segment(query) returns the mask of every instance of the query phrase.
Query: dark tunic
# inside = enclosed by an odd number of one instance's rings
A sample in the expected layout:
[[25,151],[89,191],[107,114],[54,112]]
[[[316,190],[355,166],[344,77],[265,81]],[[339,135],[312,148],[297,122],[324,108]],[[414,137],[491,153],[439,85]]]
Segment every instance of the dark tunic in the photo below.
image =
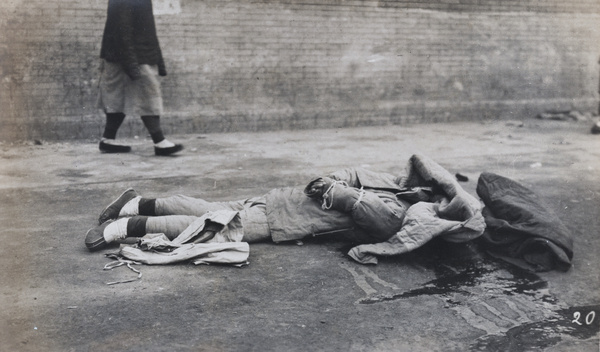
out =
[[120,63],[125,71],[133,80],[140,77],[139,64],[158,65],[159,72],[166,73],[162,54],[157,36],[151,0],[109,0],[105,27],[102,42],[100,57],[110,62]]

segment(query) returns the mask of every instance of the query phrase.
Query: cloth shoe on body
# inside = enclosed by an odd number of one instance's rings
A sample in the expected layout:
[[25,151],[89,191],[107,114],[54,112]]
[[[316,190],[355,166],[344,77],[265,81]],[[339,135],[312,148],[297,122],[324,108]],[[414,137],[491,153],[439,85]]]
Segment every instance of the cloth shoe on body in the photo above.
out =
[[102,225],[89,229],[86,234],[85,243],[86,247],[91,251],[96,251],[107,247],[108,245],[105,239],[103,234],[106,227],[110,224],[114,222],[114,220],[110,220],[103,223]]
[[87,230],[85,241],[86,247],[91,251],[97,251],[106,248],[110,244],[117,242],[126,238],[127,236],[127,225],[130,218],[122,218],[117,220],[109,220],[98,226]]
[[131,146],[125,145],[120,144],[116,143],[114,139],[110,139],[104,138],[100,141],[99,146],[99,150],[104,153],[127,153],[131,151]]
[[[130,188],[125,191],[116,199],[105,208],[101,213],[98,219],[99,224],[102,224],[107,221],[116,219],[119,217],[121,210],[127,203],[135,198],[140,196],[134,189]],[[131,215],[138,215],[136,214],[128,214]]]

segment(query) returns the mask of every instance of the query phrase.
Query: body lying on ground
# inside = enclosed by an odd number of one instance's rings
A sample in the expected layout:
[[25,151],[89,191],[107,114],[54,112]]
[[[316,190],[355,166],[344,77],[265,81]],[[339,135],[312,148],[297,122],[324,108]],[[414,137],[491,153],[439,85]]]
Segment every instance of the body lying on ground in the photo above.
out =
[[[485,229],[481,203],[464,190],[450,173],[427,157],[414,155],[409,160],[406,174],[397,176],[368,170],[363,168],[348,168],[312,180],[304,189],[292,188],[274,189],[262,196],[236,201],[216,202],[180,195],[161,198],[144,198],[131,188],[126,191],[103,211],[99,219],[100,225],[88,231],[85,242],[88,249],[93,251],[105,248],[113,243],[130,242],[133,237],[142,249],[121,251],[123,255],[139,259],[143,249],[171,248],[168,256],[157,259],[146,253],[142,261],[149,263],[162,263],[192,259],[189,249],[199,250],[203,245],[214,246],[216,252],[241,249],[231,243],[280,242],[298,240],[308,237],[333,235],[356,244],[347,254],[362,264],[376,264],[378,256],[398,255],[416,249],[437,236],[453,242],[465,242],[481,236]],[[189,254],[180,257],[172,248],[185,247]],[[212,261],[220,262],[216,254]],[[222,262],[229,262],[224,254]]]

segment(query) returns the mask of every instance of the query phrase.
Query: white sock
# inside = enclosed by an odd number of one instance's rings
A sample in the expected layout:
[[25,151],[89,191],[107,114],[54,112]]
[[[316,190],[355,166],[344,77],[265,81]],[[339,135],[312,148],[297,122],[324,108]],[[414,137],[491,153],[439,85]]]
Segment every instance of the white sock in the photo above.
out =
[[139,204],[140,200],[142,197],[141,196],[137,196],[126,203],[121,209],[119,213],[119,217],[129,217],[139,215]]
[[107,243],[111,243],[115,241],[123,239],[127,237],[127,225],[129,218],[121,218],[107,225],[103,232],[103,236],[106,242]]
[[166,139],[165,139],[158,143],[155,143],[154,146],[158,148],[169,148],[175,146],[175,144]]

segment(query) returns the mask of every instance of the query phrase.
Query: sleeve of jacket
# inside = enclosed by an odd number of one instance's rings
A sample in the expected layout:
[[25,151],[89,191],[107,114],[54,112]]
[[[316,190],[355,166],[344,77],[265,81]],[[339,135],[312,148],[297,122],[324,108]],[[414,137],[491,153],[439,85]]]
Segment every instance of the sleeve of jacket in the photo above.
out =
[[133,80],[140,78],[141,74],[135,51],[134,34],[134,10],[129,1],[122,1],[118,13],[118,25],[120,29],[122,45],[121,44],[122,54],[122,59],[121,63],[126,73]]

